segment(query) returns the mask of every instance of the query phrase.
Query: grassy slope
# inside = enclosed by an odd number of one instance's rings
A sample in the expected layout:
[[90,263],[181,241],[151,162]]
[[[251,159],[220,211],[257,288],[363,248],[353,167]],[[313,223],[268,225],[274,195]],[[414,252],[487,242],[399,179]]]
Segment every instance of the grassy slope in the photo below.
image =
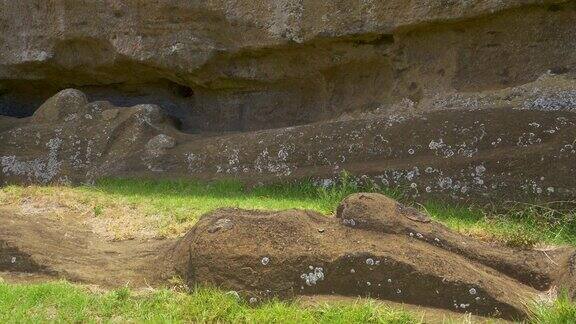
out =
[[260,323],[266,322],[295,323],[415,323],[419,322],[407,312],[381,306],[375,307],[366,302],[343,306],[339,305],[305,308],[290,303],[280,302],[272,302],[253,308],[229,294],[210,289],[199,289],[189,294],[165,290],[137,294],[125,289],[104,293],[92,293],[73,285],[63,282],[31,285],[12,285],[0,284],[0,323],[34,323],[50,321],[57,322],[222,322],[237,322]]
[[[37,200],[40,205],[60,205],[83,214],[90,214],[100,219],[115,220],[123,217],[144,222],[134,226],[146,226],[155,230],[158,236],[180,235],[193,225],[202,214],[223,207],[235,207],[249,209],[277,210],[294,208],[315,210],[328,215],[332,213],[342,199],[353,192],[366,191],[375,191],[371,188],[360,188],[346,180],[343,185],[321,190],[310,183],[299,183],[259,187],[247,190],[240,183],[231,181],[208,184],[188,181],[151,181],[114,179],[102,181],[94,186],[70,187],[30,187],[10,186],[0,190],[0,205],[17,204],[24,200]],[[547,206],[522,204],[509,205],[506,210],[497,212],[478,208],[442,204],[431,202],[421,206],[435,219],[462,233],[488,240],[502,241],[511,245],[522,246],[531,245],[536,243],[576,245],[576,213],[562,213]],[[401,197],[401,193],[388,191],[376,190],[397,198]],[[124,221],[120,227],[129,228]],[[119,233],[119,238],[123,238],[123,234]]]
[[[185,293],[169,290],[158,290],[147,292],[132,292],[126,288],[108,292],[91,292],[84,288],[64,282],[37,284],[5,284],[0,281],[0,323],[29,323],[52,322],[60,323],[101,322],[124,323],[128,322],[167,323],[197,322],[210,323],[218,322],[251,323],[421,323],[422,319],[406,310],[388,307],[365,300],[359,300],[353,304],[327,304],[311,307],[303,307],[294,303],[274,301],[254,307],[228,293],[212,289],[204,288],[197,289],[190,293]],[[551,305],[534,307],[531,323],[546,324],[563,323],[570,324],[576,321],[576,304],[563,297]],[[458,319],[447,322],[462,323]]]
[[[158,236],[181,234],[195,222],[201,214],[222,207],[277,210],[291,208],[311,209],[330,215],[341,199],[350,193],[375,189],[360,188],[344,179],[343,184],[329,189],[319,189],[309,183],[289,184],[260,187],[247,190],[238,182],[222,182],[207,184],[194,182],[115,180],[102,181],[94,186],[71,187],[7,187],[0,190],[0,205],[18,205],[24,202],[37,200],[39,205],[78,211],[92,217],[111,220],[140,218],[146,220],[144,225],[138,224],[132,227],[135,232],[141,227],[154,228]],[[292,304],[275,302],[254,309],[221,292],[202,289],[190,295],[161,290],[145,296],[133,296],[126,289],[104,294],[94,294],[69,284],[57,283],[37,285],[12,285],[0,284],[0,322],[29,320],[84,321],[94,320],[115,321],[218,321],[267,322],[275,320],[283,322],[415,322],[408,313],[365,304],[340,307],[302,308]],[[421,206],[436,219],[461,232],[488,240],[499,240],[512,245],[523,246],[538,243],[576,245],[576,224],[574,214],[558,212],[546,206],[526,205],[512,205],[505,213],[433,203],[428,203]],[[539,306],[534,308],[534,321],[542,323],[571,323],[576,317],[576,305],[562,298],[552,307]],[[128,228],[125,221],[118,221],[119,227]],[[385,192],[399,198],[399,193]],[[122,238],[129,234],[121,232],[118,238]]]

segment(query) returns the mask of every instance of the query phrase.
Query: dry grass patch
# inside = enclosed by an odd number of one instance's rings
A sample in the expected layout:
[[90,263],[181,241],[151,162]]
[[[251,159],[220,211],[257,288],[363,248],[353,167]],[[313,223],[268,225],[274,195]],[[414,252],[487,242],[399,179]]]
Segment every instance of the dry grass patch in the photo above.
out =
[[[226,207],[263,210],[310,209],[328,215],[332,213],[342,199],[352,193],[363,191],[376,191],[401,199],[400,192],[358,185],[345,176],[339,184],[329,188],[316,187],[312,182],[288,183],[249,188],[236,181],[224,181],[209,183],[190,181],[157,181],[112,179],[100,181],[93,186],[68,187],[64,186],[10,186],[0,189],[0,205],[24,214],[49,213],[57,217],[77,217],[94,228],[95,232],[109,239],[120,240],[136,238],[156,238],[180,236],[193,226],[201,215],[216,209]],[[441,203],[430,202],[420,206],[435,219],[464,234],[492,242],[502,242],[514,247],[530,247],[535,245],[562,244],[576,245],[576,213],[555,208],[555,204],[508,204],[499,209],[452,205]]]

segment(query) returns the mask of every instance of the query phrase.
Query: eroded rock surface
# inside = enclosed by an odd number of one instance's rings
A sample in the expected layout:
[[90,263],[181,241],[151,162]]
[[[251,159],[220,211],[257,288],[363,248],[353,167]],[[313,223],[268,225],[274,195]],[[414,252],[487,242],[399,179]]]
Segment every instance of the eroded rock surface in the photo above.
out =
[[107,241],[97,234],[82,215],[57,215],[47,212],[20,212],[2,206],[0,210],[0,271],[15,274],[42,275],[45,280],[64,279],[80,283],[93,284],[105,287],[116,287],[129,286],[139,288],[151,285],[159,285],[167,279],[171,273],[171,265],[165,261],[163,252],[171,248],[173,242],[169,240],[146,240],[140,239],[120,241]]
[[568,77],[545,74],[531,84],[496,91],[462,93],[436,97],[422,102],[408,112],[399,107],[397,113],[375,112],[307,125],[259,131],[204,135],[183,133],[173,118],[166,116],[159,106],[143,104],[127,108],[117,107],[106,101],[87,103],[82,93],[74,90],[64,90],[41,106],[32,117],[19,119],[0,117],[0,183],[68,183],[91,182],[103,177],[191,178],[207,180],[234,178],[253,183],[314,177],[320,185],[331,185],[344,169],[364,180],[383,187],[399,187],[412,197],[436,196],[442,198],[492,200],[514,199],[571,200],[576,197],[576,127],[575,95],[576,81]]
[[1,2],[0,17],[0,116],[0,182],[90,182],[103,176],[184,177],[199,179],[237,178],[257,183],[314,176],[320,184],[330,184],[343,169],[375,181],[378,186],[400,186],[417,199],[428,194],[455,198],[572,200],[576,195],[574,125],[575,92],[576,0],[390,1],[170,1],[33,1]]
[[0,271],[19,279],[42,276],[43,280],[62,278],[76,282],[112,287],[129,285],[134,288],[166,285],[176,276],[185,280],[189,287],[213,285],[233,292],[255,304],[276,297],[285,298],[316,295],[359,296],[508,319],[523,319],[527,314],[526,304],[553,300],[558,292],[565,289],[574,296],[576,277],[574,262],[576,255],[574,248],[558,247],[545,250],[517,250],[486,243],[458,234],[431,220],[426,215],[382,195],[362,193],[350,196],[341,203],[335,218],[309,211],[293,210],[273,212],[221,209],[206,215],[180,240],[152,240],[142,237],[121,241],[112,241],[99,234],[85,215],[51,213],[40,209],[33,213],[2,207],[0,211]]
[[378,194],[357,194],[346,199],[340,207],[336,218],[330,218],[308,211],[259,212],[231,209],[220,210],[204,216],[178,245],[174,251],[175,268],[190,284],[209,283],[247,295],[254,302],[277,296],[288,297],[299,295],[332,294],[351,296],[364,296],[473,313],[480,315],[518,319],[526,315],[525,303],[538,298],[551,288],[571,288],[575,273],[564,276],[570,269],[570,259],[574,257],[574,249],[561,248],[544,252],[531,250],[521,251],[487,244],[453,232],[441,225],[431,221],[423,215],[414,221],[414,214],[419,212],[405,207],[393,200]]
[[444,1],[440,0],[342,1],[292,0],[240,1],[221,0],[201,1],[89,1],[30,0],[26,1],[2,1],[0,9],[0,112],[12,116],[29,116],[46,100],[60,90],[73,87],[84,91],[90,100],[109,100],[119,107],[153,103],[160,106],[169,114],[182,120],[184,130],[195,132],[246,131],[299,125],[330,119],[345,113],[392,109],[395,104],[408,101],[416,103],[439,94],[467,91],[486,91],[529,83],[548,71],[573,76],[576,62],[575,37],[576,2],[572,0],[486,0]]

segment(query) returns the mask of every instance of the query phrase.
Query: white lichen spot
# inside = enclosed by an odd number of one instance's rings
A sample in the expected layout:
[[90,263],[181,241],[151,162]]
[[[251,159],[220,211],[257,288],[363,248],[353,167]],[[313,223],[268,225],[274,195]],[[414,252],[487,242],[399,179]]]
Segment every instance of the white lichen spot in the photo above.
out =
[[356,225],[356,223],[354,219],[343,219],[342,223],[345,225],[349,226],[353,226],[352,227]]
[[266,266],[267,265],[269,264],[270,260],[270,258],[268,257],[263,257],[261,260],[262,265]]
[[531,122],[533,123],[529,123],[529,126],[536,128],[540,128],[540,124],[536,122]]
[[59,138],[53,138],[48,141],[46,145],[48,149],[48,155],[44,158],[38,158],[28,161],[21,161],[15,156],[4,156],[0,158],[0,162],[2,167],[2,172],[7,175],[24,176],[28,178],[28,180],[35,180],[42,183],[47,183],[55,178],[55,176],[59,173],[62,162],[58,160],[59,150],[63,140]]
[[313,272],[305,273],[301,275],[301,279],[303,279],[308,286],[316,285],[318,281],[323,281],[325,277],[323,270],[323,268],[319,267],[315,267],[317,268],[314,268]]
[[486,170],[486,167],[483,165],[479,165],[475,167],[476,175],[481,176],[483,175]]

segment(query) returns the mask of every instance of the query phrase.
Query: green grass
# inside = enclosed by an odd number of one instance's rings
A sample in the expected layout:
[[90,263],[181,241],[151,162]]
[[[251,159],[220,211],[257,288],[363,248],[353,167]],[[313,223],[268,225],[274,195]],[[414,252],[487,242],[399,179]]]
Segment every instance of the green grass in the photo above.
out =
[[[97,218],[122,219],[118,226],[124,229],[128,227],[126,220],[150,219],[149,224],[161,233],[182,234],[203,214],[222,207],[233,207],[249,209],[278,210],[295,208],[314,210],[330,216],[344,197],[354,192],[367,191],[380,192],[401,200],[402,192],[356,185],[345,175],[340,184],[326,189],[318,187],[309,182],[289,183],[248,188],[236,181],[224,181],[209,183],[190,181],[161,181],[114,179],[102,180],[92,186],[67,187],[9,186],[0,189],[0,206],[17,206],[33,202],[37,208],[51,208],[56,212],[89,214]],[[213,322],[352,323],[356,322],[411,323],[418,321],[410,313],[364,302],[350,305],[328,305],[316,307],[303,307],[297,304],[275,301],[253,308],[223,292],[204,288],[187,294],[166,290],[157,291],[142,295],[123,289],[105,293],[91,293],[80,287],[65,283],[56,283],[25,285],[0,284],[0,323],[42,322]],[[435,202],[415,206],[428,212],[432,218],[462,233],[491,241],[499,241],[516,247],[525,247],[540,243],[576,245],[576,214],[555,208],[554,204],[529,204],[509,203],[497,208],[466,206]],[[563,296],[551,306],[534,305],[532,323],[574,323],[576,318],[576,304]]]
[[[369,186],[360,186],[351,181],[349,176],[344,175],[340,183],[327,189],[316,186],[310,181],[287,183],[248,188],[238,181],[223,181],[208,183],[186,180],[187,181],[108,179],[99,181],[94,186],[64,187],[32,187],[10,186],[0,189],[0,205],[31,197],[53,197],[53,203],[64,205],[67,201],[76,206],[86,206],[94,216],[113,218],[120,217],[149,220],[154,223],[148,226],[156,228],[159,236],[180,235],[192,226],[202,214],[224,207],[265,210],[304,209],[314,210],[327,215],[332,214],[342,199],[352,193],[363,191],[380,192],[401,200],[403,192]],[[434,202],[429,202],[417,207],[427,211],[433,218],[460,232],[491,241],[500,241],[512,246],[525,247],[539,243],[548,244],[567,244],[576,245],[576,212],[561,212],[552,205],[520,204],[508,204],[499,208],[466,206]],[[45,200],[40,204],[48,204]]]
[[564,245],[576,245],[576,214],[572,212],[567,212],[552,208],[544,204],[539,205],[514,203],[508,203],[497,208],[491,207],[480,208],[476,207],[467,207],[429,202],[422,207],[436,220],[459,232],[492,241],[499,241],[514,247],[529,247],[539,243],[543,244]]
[[553,305],[535,305],[532,309],[532,313],[531,322],[537,324],[571,324],[576,322],[576,303],[569,298],[566,294],[562,294],[554,303]]
[[[85,287],[75,285],[65,282],[57,282],[37,284],[5,284],[0,281],[0,323],[37,323],[41,322],[64,323],[91,323],[96,322],[123,323],[127,322],[148,323],[176,323],[189,322],[212,323],[218,322],[233,323],[421,323],[422,318],[409,311],[396,307],[391,307],[361,299],[353,303],[328,303],[312,306],[303,306],[294,302],[270,301],[262,305],[252,306],[231,294],[209,288],[198,288],[188,294],[167,289],[142,292],[134,292],[126,288],[105,292],[91,292]],[[563,295],[551,305],[534,305],[528,323],[543,324],[572,324],[576,319],[576,304],[565,295]],[[458,322],[463,319],[456,320],[447,318],[447,322]]]
[[165,290],[136,294],[126,288],[104,293],[94,293],[65,282],[25,285],[9,285],[0,283],[0,323],[24,323],[57,322],[73,323],[86,322],[115,322],[120,323],[129,322],[176,323],[180,322],[277,323],[418,323],[417,319],[405,311],[365,302],[343,305],[324,305],[312,307],[304,307],[293,303],[274,301],[255,307],[250,306],[230,294],[207,288],[197,289],[189,294]]
[[[403,194],[399,191],[357,185],[345,175],[340,184],[327,188],[321,188],[308,181],[261,186],[248,189],[239,182],[233,181],[223,181],[208,184],[188,181],[151,181],[112,179],[101,181],[93,187],[82,187],[78,189],[89,195],[95,193],[108,196],[121,197],[129,203],[138,205],[147,204],[150,212],[171,215],[176,222],[195,222],[200,215],[222,207],[233,207],[247,209],[276,210],[291,209],[311,209],[327,215],[332,214],[342,199],[353,193],[364,191],[379,192],[400,200]],[[513,246],[530,246],[537,243],[576,245],[576,214],[563,212],[544,205],[518,204],[510,204],[498,210],[491,208],[466,207],[434,202],[429,202],[419,206],[436,220],[444,223],[448,226],[461,232],[504,242]]]
[[[348,177],[344,177],[341,184],[327,189],[320,188],[309,181],[270,185],[248,188],[238,181],[221,181],[209,183],[186,180],[179,181],[167,180],[154,181],[150,180],[112,179],[104,179],[91,186],[65,187],[60,186],[32,187],[10,186],[0,189],[0,205],[16,204],[23,200],[39,200],[37,205],[64,205],[76,208],[78,213],[90,212],[97,217],[117,218],[124,216],[141,219],[150,219],[160,236],[170,236],[182,234],[196,222],[201,215],[219,208],[231,207],[235,208],[267,210],[302,209],[314,210],[327,215],[331,214],[344,196],[364,190],[351,182]],[[82,207],[87,207],[85,211]]]

